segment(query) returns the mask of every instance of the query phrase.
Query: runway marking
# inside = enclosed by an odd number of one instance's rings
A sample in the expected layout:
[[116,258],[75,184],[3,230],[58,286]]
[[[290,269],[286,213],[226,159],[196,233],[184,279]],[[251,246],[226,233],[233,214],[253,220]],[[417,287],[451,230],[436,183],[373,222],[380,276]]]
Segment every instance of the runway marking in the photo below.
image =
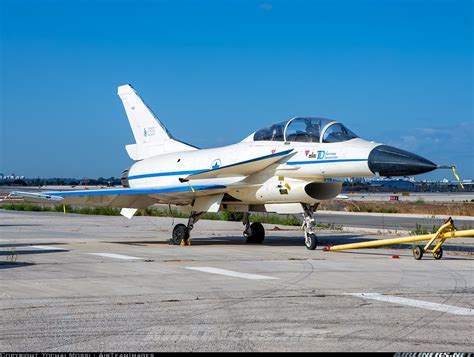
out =
[[279,279],[279,278],[261,275],[255,274],[242,273],[233,271],[215,268],[209,267],[186,267],[186,269],[200,271],[215,274],[225,275],[227,276],[236,277],[253,280]]
[[86,254],[101,256],[111,258],[121,259],[128,260],[141,260],[145,259],[145,258],[130,256],[123,255],[110,253],[88,253]]
[[[54,250],[65,251],[69,249],[62,248],[51,246],[26,246],[26,248],[33,248],[47,250]],[[24,248],[25,248],[25,246],[21,247]]]
[[465,308],[449,305],[430,302],[399,297],[387,295],[383,295],[378,293],[348,293],[345,295],[350,295],[362,298],[399,304],[415,307],[431,310],[444,312],[457,315],[474,316],[474,309]]

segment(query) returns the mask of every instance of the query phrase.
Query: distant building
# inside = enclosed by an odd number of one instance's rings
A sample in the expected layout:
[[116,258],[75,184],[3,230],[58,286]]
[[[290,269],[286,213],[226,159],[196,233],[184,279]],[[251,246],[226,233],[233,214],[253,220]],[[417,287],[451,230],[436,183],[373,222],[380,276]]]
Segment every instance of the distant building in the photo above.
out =
[[382,180],[378,181],[372,181],[370,185],[370,187],[376,190],[385,191],[391,191],[395,190],[406,191],[413,191],[415,188],[415,182],[411,181],[403,180]]
[[13,173],[10,175],[5,175],[2,173],[0,173],[0,180],[6,181],[23,180],[25,179],[25,176],[23,175],[16,175]]

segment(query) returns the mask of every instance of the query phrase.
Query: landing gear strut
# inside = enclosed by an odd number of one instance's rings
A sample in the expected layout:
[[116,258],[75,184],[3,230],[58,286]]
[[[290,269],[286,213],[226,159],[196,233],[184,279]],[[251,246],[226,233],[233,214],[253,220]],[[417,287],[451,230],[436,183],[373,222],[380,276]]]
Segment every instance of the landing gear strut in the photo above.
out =
[[246,239],[246,243],[251,244],[262,244],[265,238],[265,230],[262,224],[257,222],[250,224],[249,220],[249,216],[248,212],[244,212],[243,223],[245,227],[243,234]]
[[304,208],[302,229],[304,230],[305,244],[307,249],[312,250],[316,249],[318,242],[316,234],[314,232],[315,221],[313,215],[316,211],[320,203],[317,203],[312,205],[308,204],[301,204],[303,209]]
[[186,225],[182,224],[178,224],[174,227],[171,240],[170,238],[170,244],[176,245],[180,245],[182,244],[187,245],[191,245],[189,240],[190,236],[190,231],[193,229],[194,225],[200,218],[204,212],[196,212],[192,211],[190,216],[188,220],[188,224]]

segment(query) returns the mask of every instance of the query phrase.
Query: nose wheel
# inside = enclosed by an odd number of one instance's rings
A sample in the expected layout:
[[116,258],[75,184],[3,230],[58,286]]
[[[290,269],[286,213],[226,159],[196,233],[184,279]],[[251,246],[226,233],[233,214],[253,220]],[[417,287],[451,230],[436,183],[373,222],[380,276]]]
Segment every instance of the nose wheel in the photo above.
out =
[[318,244],[317,236],[313,233],[309,233],[311,234],[305,234],[305,244],[307,249],[310,250],[315,250]]

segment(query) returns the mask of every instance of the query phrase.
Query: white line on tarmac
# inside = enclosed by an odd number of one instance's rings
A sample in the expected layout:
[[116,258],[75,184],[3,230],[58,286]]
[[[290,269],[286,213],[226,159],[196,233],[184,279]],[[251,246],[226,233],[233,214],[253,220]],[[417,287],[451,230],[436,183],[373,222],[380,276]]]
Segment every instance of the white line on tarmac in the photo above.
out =
[[110,253],[88,253],[86,254],[101,256],[111,258],[121,259],[128,260],[141,260],[145,259],[145,258],[130,256],[123,255]]
[[399,304],[415,307],[431,310],[444,312],[457,315],[474,316],[474,309],[465,308],[449,305],[417,300],[409,299],[400,297],[378,294],[380,293],[348,293],[345,295],[350,295],[362,298]]
[[62,248],[51,246],[28,246],[25,248],[33,248],[47,250],[52,250],[65,251],[69,249]]
[[279,279],[275,277],[273,277],[255,274],[242,273],[238,272],[220,269],[216,268],[208,267],[186,267],[186,269],[200,271],[215,274],[225,275],[227,276],[236,277],[253,280]]

